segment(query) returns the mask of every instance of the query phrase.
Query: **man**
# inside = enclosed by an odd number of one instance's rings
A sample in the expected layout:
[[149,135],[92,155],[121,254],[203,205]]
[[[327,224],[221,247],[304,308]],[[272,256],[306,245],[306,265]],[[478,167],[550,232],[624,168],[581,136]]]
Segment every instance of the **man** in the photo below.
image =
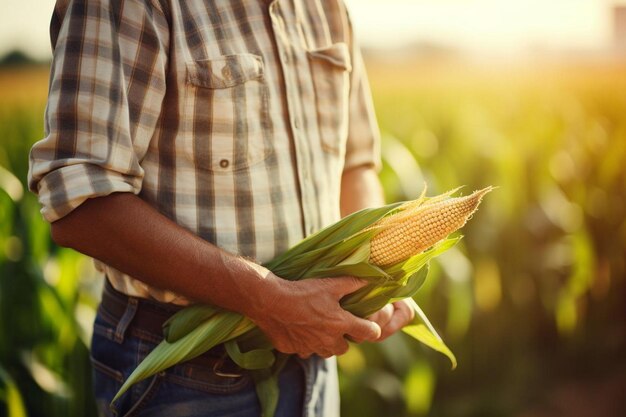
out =
[[[289,282],[260,266],[301,239],[353,211],[383,203],[376,170],[379,163],[377,130],[363,65],[344,6],[340,1],[262,0],[73,0],[57,1],[50,29],[54,56],[44,138],[31,149],[30,188],[38,194],[55,241],[93,257],[108,279],[94,328],[92,351],[96,397],[101,415],[110,415],[108,404],[122,382],[160,339],[160,325],[180,306],[193,301],[213,304],[249,316],[281,352],[294,354],[280,375],[281,392],[277,416],[338,416],[336,372],[333,356],[347,351],[347,338],[360,342],[382,340],[411,320],[411,309],[403,301],[386,307],[367,321],[341,310],[338,300],[365,284],[352,277]],[[139,384],[112,406],[117,415],[178,416],[259,416],[259,405],[248,375],[225,359],[219,348]]]

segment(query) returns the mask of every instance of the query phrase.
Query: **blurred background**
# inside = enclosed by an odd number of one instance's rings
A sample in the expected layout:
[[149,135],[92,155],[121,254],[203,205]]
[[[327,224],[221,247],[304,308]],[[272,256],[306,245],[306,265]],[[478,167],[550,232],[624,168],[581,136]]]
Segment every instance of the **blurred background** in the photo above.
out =
[[[380,345],[353,346],[340,360],[343,417],[429,416],[448,417],[612,417],[626,414],[626,2],[601,0],[347,0],[365,56],[383,139],[384,166],[381,176],[389,202],[417,197],[426,181],[432,195],[464,184],[466,192],[491,184],[498,186],[465,229],[462,244],[439,259],[416,299],[460,361],[454,372],[445,358],[398,334]],[[93,270],[90,260],[51,243],[48,225],[41,219],[35,197],[26,191],[27,155],[31,144],[43,136],[43,117],[47,88],[49,59],[48,24],[54,0],[1,0],[0,27],[0,240],[0,416],[95,416],[91,395],[88,344],[102,280]]]

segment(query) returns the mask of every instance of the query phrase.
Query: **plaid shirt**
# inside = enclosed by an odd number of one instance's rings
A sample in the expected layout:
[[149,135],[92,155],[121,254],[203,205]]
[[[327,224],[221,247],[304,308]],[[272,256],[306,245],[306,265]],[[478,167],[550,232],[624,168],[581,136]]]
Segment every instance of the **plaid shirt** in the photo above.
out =
[[[362,165],[379,166],[377,128],[362,60],[345,7],[340,0],[214,0],[121,0],[79,1],[58,0],[50,26],[54,55],[45,125],[46,137],[34,145],[30,157],[29,186],[39,197],[44,218],[50,223],[64,216],[87,199],[116,192],[134,192],[174,222],[226,250],[264,263],[315,231],[339,219],[340,178],[344,170]],[[188,301],[172,293],[152,288],[98,261],[97,267],[106,272],[115,288],[127,294],[183,304]]]

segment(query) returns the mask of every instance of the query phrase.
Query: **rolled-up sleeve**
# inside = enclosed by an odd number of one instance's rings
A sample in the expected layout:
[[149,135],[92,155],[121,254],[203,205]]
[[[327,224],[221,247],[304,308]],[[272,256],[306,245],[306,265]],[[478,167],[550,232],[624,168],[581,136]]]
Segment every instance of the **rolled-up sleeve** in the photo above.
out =
[[351,51],[352,69],[350,81],[349,114],[348,134],[344,170],[351,169],[358,166],[371,166],[377,170],[381,169],[380,142],[380,133],[375,114],[368,80],[361,52],[359,47],[351,31]]
[[168,23],[161,10],[148,0],[113,1],[90,0],[57,1],[51,25],[51,37],[54,51],[51,72],[49,95],[45,116],[45,137],[33,146],[30,153],[28,181],[30,190],[37,193],[45,220],[52,222],[68,214],[87,199],[117,192],[140,193],[144,173],[141,162],[147,151],[161,112],[167,67]]

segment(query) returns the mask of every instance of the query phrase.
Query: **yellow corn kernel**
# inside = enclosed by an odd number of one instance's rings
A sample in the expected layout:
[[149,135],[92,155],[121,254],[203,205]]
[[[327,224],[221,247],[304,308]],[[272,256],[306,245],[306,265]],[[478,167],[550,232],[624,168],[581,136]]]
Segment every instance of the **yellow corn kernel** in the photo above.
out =
[[484,195],[492,190],[491,186],[464,197],[428,199],[421,204],[410,206],[405,210],[383,219],[373,226],[383,229],[370,240],[370,261],[377,265],[384,266],[400,262],[429,248],[463,226],[475,211]]

